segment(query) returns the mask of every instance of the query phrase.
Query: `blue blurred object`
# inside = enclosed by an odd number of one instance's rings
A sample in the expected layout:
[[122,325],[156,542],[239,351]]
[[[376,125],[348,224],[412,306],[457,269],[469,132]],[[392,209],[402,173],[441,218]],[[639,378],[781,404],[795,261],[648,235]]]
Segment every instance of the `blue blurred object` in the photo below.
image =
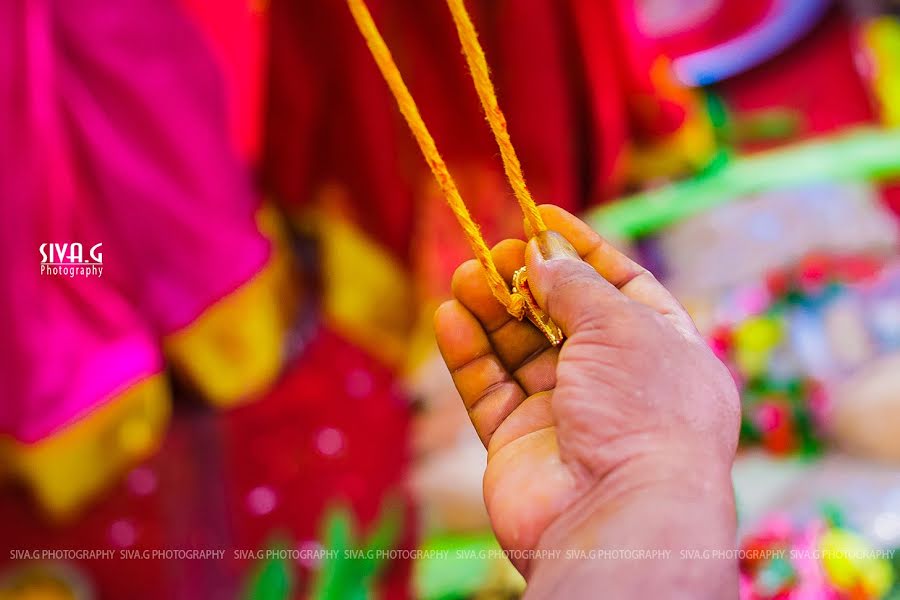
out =
[[809,32],[825,13],[830,4],[830,0],[779,0],[774,2],[769,14],[758,26],[723,44],[675,59],[673,65],[676,77],[688,86],[702,86],[709,85],[747,70],[778,54],[796,40]]

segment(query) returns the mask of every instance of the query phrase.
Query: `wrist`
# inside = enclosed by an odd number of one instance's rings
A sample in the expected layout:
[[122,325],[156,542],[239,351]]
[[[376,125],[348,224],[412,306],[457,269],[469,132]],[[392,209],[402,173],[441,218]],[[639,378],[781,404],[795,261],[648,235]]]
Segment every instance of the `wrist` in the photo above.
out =
[[611,470],[591,486],[584,495],[565,510],[547,529],[541,537],[539,544],[542,548],[553,543],[591,542],[583,539],[587,523],[600,523],[612,519],[625,509],[636,505],[656,507],[657,511],[672,507],[694,511],[691,507],[696,507],[719,514],[734,516],[734,498],[730,472],[732,464],[706,458],[694,454],[672,450],[655,456],[644,456],[632,459]]
[[665,456],[649,456],[624,464],[610,472],[561,515],[542,535],[533,561],[526,566],[530,597],[579,597],[577,592],[586,590],[585,597],[590,597],[598,585],[609,591],[611,585],[620,586],[609,597],[681,597],[673,589],[685,589],[685,598],[730,598],[737,588],[735,561],[709,559],[710,552],[733,549],[735,542],[736,521],[729,466],[673,451]]

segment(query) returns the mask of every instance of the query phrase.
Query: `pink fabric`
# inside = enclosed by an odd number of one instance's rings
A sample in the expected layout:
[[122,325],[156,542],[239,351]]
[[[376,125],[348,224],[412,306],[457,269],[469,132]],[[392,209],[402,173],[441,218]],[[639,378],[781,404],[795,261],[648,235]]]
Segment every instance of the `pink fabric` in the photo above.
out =
[[[6,273],[0,281],[0,432],[30,443],[77,419],[134,382],[162,369],[158,338],[186,326],[215,301],[247,281],[265,263],[270,248],[253,223],[255,201],[248,170],[230,143],[221,77],[203,41],[174,0],[8,0],[0,4],[0,242]],[[85,250],[102,241],[104,269],[100,279],[41,275],[39,248],[43,242],[83,243]]]

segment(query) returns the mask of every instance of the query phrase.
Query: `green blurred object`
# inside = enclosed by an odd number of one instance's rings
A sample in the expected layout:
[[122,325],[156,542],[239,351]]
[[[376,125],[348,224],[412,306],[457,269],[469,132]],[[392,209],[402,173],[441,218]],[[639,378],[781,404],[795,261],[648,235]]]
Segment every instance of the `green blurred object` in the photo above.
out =
[[739,144],[780,141],[789,139],[797,134],[801,130],[804,116],[799,112],[785,109],[774,108],[750,113],[735,121],[727,131],[728,139],[731,143]]
[[894,574],[894,586],[892,590],[884,600],[900,600],[900,547],[892,549],[891,562]]
[[[459,600],[470,597],[482,590],[491,577],[492,561],[478,557],[483,552],[498,551],[500,547],[493,534],[489,532],[466,534],[437,534],[428,539],[420,546],[424,556],[430,557],[417,560],[414,569],[414,586],[416,597],[422,600]],[[447,551],[449,558],[445,559],[438,557],[438,551]]]
[[722,97],[707,87],[704,94],[705,107],[711,124],[718,134],[728,128],[731,118],[730,113]]
[[779,594],[783,594],[793,586],[797,579],[797,575],[796,571],[789,561],[784,558],[779,557],[771,560],[762,570],[759,574],[757,582],[770,597],[775,597]]
[[[294,587],[294,578],[292,568],[286,559],[273,558],[264,560],[254,567],[242,596],[243,600],[286,600],[291,597]],[[272,542],[266,545],[268,549],[283,550],[289,547],[289,543],[284,539],[277,538]]]
[[846,518],[841,506],[833,502],[824,502],[821,507],[821,512],[824,520],[830,527],[838,529],[846,529],[847,527]]
[[720,146],[730,147],[748,143],[778,141],[787,141],[803,130],[805,118],[802,112],[787,108],[773,107],[735,114],[729,110],[723,98],[708,88],[705,92],[705,103],[710,122],[715,130],[716,138]]
[[[372,530],[362,543],[357,541],[358,524],[350,509],[343,505],[332,506],[326,513],[322,523],[323,550],[333,551],[333,556],[322,559],[310,585],[310,598],[314,600],[366,600],[374,597],[374,586],[378,573],[386,563],[383,553],[394,548],[401,532],[403,511],[401,503],[388,499],[384,504]],[[292,565],[289,560],[273,558],[259,561],[252,571],[242,596],[242,600],[287,600],[294,597],[296,584]],[[267,549],[284,550],[294,546],[288,537],[277,537],[267,545]]]
[[379,554],[391,550],[399,538],[402,525],[402,506],[397,502],[388,499],[383,506],[374,528],[364,542],[360,543],[356,540],[358,526],[352,512],[346,506],[336,506],[328,511],[324,520],[323,543],[325,549],[336,551],[335,557],[323,560],[313,583],[310,597],[314,600],[365,600],[374,597],[374,585],[377,575],[386,562]]
[[900,130],[887,130],[871,128],[859,128],[833,136],[821,138],[746,157],[735,158],[715,169],[709,169],[694,178],[625,198],[590,212],[585,217],[589,224],[601,233],[616,238],[632,239],[648,235],[681,220],[728,201],[765,191],[819,181],[887,180],[900,177]]

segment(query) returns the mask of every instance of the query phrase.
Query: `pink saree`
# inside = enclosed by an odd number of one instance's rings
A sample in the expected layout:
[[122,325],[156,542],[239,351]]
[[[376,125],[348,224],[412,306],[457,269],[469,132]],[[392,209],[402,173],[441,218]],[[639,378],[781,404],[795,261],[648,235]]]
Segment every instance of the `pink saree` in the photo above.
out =
[[[50,513],[65,515],[121,468],[152,450],[166,421],[170,401],[163,373],[165,359],[201,394],[220,404],[234,403],[260,391],[277,373],[279,339],[285,328],[270,273],[275,264],[273,246],[259,230],[255,216],[258,206],[249,171],[229,133],[229,113],[222,75],[202,35],[175,0],[11,0],[0,5],[0,245],[7,273],[0,281],[0,327],[4,342],[0,351],[0,474],[8,470],[27,481]],[[42,273],[40,247],[44,244],[83,244],[83,260],[89,260],[88,249],[102,243],[102,274],[70,276]],[[257,328],[251,335],[222,313],[238,311]],[[261,340],[275,349],[258,361],[244,360]],[[214,378],[231,367],[240,371],[222,383]],[[71,272],[71,254],[55,261]]]

